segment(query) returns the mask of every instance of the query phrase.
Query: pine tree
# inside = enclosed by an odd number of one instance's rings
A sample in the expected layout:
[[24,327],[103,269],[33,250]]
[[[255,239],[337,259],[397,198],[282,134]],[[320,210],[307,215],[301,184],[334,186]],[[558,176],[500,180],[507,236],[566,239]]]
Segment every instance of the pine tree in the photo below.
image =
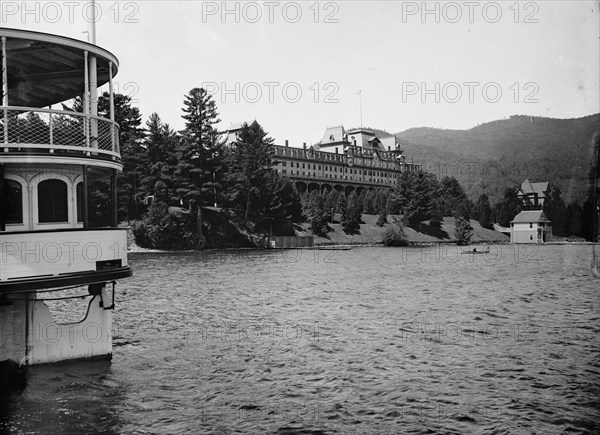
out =
[[567,208],[568,222],[568,231],[570,235],[577,236],[581,236],[583,227],[583,211],[581,206],[574,202],[569,204]]
[[146,124],[147,128],[147,133],[144,142],[144,146],[146,149],[148,162],[147,175],[141,182],[141,187],[144,195],[156,195],[156,183],[160,181],[164,183],[167,193],[166,203],[169,204],[174,202],[176,198],[173,180],[175,169],[177,165],[177,155],[178,135],[167,124],[163,124],[158,114],[153,112]]
[[211,205],[219,201],[222,187],[223,165],[223,143],[218,132],[214,126],[220,122],[215,102],[212,97],[202,88],[194,88],[185,97],[182,117],[186,120],[185,128],[181,133],[181,138],[178,149],[178,156],[179,162],[175,172],[175,179],[178,186],[177,192],[185,201],[194,200],[200,205]]
[[391,203],[387,211],[392,214],[402,211],[405,222],[412,228],[419,228],[421,222],[430,219],[435,216],[436,210],[436,200],[439,190],[439,184],[434,175],[423,171],[417,171],[413,172],[404,172],[399,176],[398,185],[392,195]]
[[387,214],[384,207],[384,209],[379,213],[378,219],[376,223],[377,226],[382,227],[387,223]]
[[357,208],[359,209],[361,214],[362,214],[364,209],[365,203],[366,193],[367,193],[366,189],[361,189],[360,193],[357,197]]
[[232,209],[242,216],[245,221],[259,225],[270,216],[270,208],[274,198],[277,178],[271,158],[273,154],[273,141],[255,120],[250,126],[246,122],[239,133],[236,142],[232,144],[228,157],[228,171],[226,177],[227,187],[227,199]]
[[333,222],[333,214],[335,211],[340,195],[337,190],[333,189],[326,195],[324,205],[324,209],[326,213],[327,217],[327,221],[331,223]]
[[454,217],[462,217],[468,221],[471,219],[471,211],[473,207],[473,205],[472,201],[467,198],[466,198],[461,201],[455,206],[454,215]]
[[[484,193],[480,195],[474,208],[476,210],[477,216],[476,218],[481,226],[484,228],[491,229],[493,228],[492,219],[492,210],[490,205],[488,196]],[[472,217],[475,218],[475,216]]]
[[315,235],[323,237],[326,235],[329,229],[327,225],[328,214],[325,208],[325,201],[323,197],[317,190],[311,192],[309,203],[309,216],[311,230]]
[[375,197],[374,204],[375,209],[376,213],[380,214],[386,211],[386,207],[387,199],[389,195],[386,189],[386,191],[378,190]]
[[509,227],[511,222],[514,218],[522,209],[521,201],[519,200],[517,192],[517,186],[513,187],[509,187],[505,189],[502,200],[496,205],[496,213],[498,221],[498,224],[504,227]]
[[275,194],[279,199],[281,206],[281,210],[282,212],[280,216],[281,223],[285,223],[292,222],[294,223],[303,221],[302,210],[303,212],[300,196],[297,191],[294,183],[287,179],[277,178]]
[[588,177],[589,181],[589,187],[587,197],[583,207],[583,236],[589,241],[598,241],[600,230],[600,132],[595,135],[593,154]]
[[347,201],[346,197],[344,194],[340,194],[338,198],[338,200],[336,204],[335,212],[340,213],[344,213],[345,209],[346,209]]
[[[450,216],[454,215],[461,204],[465,205],[464,202],[467,198],[465,191],[456,178],[445,176],[440,183],[440,191],[439,196],[441,200],[442,211],[441,209],[442,216]],[[464,212],[464,207],[462,211]]]
[[548,190],[548,193],[544,201],[543,211],[546,217],[551,221],[553,234],[559,236],[564,236],[568,235],[567,220],[567,209],[564,201],[562,198],[560,188],[556,185],[551,185]]
[[366,193],[364,200],[364,204],[363,211],[366,214],[375,214],[376,212],[374,203],[375,199],[376,192],[375,190],[371,190]]
[[472,228],[467,220],[461,217],[457,217],[455,220],[455,227],[454,232],[458,245],[466,245],[470,242],[472,235]]
[[362,208],[359,202],[360,195],[359,197],[354,190],[348,197],[347,204],[341,219],[342,228],[346,231],[359,230],[361,221]]

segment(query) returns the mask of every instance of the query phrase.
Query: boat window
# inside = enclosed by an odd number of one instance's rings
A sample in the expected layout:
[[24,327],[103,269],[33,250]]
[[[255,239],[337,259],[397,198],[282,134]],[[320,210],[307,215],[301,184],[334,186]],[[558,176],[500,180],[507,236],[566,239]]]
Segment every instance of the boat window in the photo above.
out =
[[83,201],[84,197],[83,190],[83,182],[79,182],[76,186],[76,194],[77,216],[77,222],[83,222]]
[[68,222],[68,215],[67,184],[63,181],[56,179],[44,180],[38,184],[38,218],[40,223],[63,222]]
[[4,213],[5,223],[10,224],[18,224],[23,223],[22,192],[22,188],[19,182],[12,180],[4,180],[4,203],[5,209]]

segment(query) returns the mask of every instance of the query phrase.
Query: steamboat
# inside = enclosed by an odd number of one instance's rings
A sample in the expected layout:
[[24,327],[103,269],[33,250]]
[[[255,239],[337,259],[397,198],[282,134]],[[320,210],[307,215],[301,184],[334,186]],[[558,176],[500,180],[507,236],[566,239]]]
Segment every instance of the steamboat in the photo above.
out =
[[[0,361],[8,360],[21,364],[39,364],[86,358],[110,357],[112,353],[112,337],[111,326],[117,280],[131,276],[132,271],[127,262],[126,228],[118,228],[117,207],[117,175],[122,169],[119,147],[119,126],[114,120],[113,78],[118,70],[118,60],[113,54],[95,45],[95,34],[86,42],[50,34],[14,29],[0,28],[2,79],[0,117]],[[74,322],[60,323],[52,316],[48,301],[75,299],[90,300]],[[108,116],[98,116],[98,87],[108,84]],[[60,103],[81,96],[82,112],[52,108]]]

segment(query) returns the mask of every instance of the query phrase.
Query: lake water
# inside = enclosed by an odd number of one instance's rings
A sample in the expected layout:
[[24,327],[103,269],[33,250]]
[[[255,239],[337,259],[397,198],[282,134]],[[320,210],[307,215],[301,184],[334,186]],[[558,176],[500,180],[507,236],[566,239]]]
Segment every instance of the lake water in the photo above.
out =
[[284,434],[357,433],[597,433],[600,429],[600,285],[590,274],[591,246],[499,246],[493,247],[488,255],[461,255],[457,247],[407,248],[355,248],[349,251],[212,252],[173,254],[131,254],[135,276],[119,283],[114,321],[114,351],[113,360],[31,367],[27,388],[0,416],[0,433],[273,433]]

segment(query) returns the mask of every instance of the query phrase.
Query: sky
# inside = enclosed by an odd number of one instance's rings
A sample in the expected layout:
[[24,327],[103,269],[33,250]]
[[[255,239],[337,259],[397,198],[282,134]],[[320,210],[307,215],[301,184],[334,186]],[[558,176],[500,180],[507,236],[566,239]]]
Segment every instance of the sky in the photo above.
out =
[[[216,101],[223,130],[233,123],[257,120],[276,142],[300,147],[320,141],[327,126],[370,127],[396,132],[415,127],[467,129],[483,123],[516,115],[575,118],[600,112],[600,18],[598,1],[467,1],[463,2],[359,1],[268,1],[264,2],[212,1],[110,1],[96,1],[96,24],[97,44],[115,54],[121,63],[115,81],[116,91],[130,96],[146,120],[154,111],[175,130],[183,129],[182,111],[184,96],[195,87],[205,87]],[[85,40],[93,6],[91,1],[54,1],[30,2],[2,0],[0,4],[0,26],[39,31]]]

